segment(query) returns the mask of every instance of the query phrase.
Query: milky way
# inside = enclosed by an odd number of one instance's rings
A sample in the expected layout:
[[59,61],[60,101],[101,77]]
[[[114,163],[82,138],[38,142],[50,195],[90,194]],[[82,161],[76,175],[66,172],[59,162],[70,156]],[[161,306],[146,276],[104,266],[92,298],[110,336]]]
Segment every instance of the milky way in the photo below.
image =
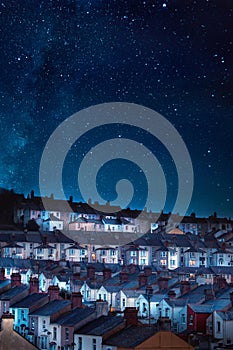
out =
[[[1,148],[0,157],[0,186],[27,194],[32,188],[39,194],[38,172],[41,155],[47,140],[55,128],[64,120],[77,111],[95,104],[114,101],[131,102],[146,106],[159,112],[172,123],[183,137],[192,158],[195,180],[194,193],[189,212],[194,211],[201,215],[206,215],[216,211],[220,214],[230,216],[233,212],[233,190],[232,186],[233,158],[232,68],[233,8],[232,1],[142,1],[137,0],[127,1],[112,0],[80,1],[2,1],[0,5],[1,54],[0,109]],[[146,191],[145,179],[138,168],[124,162],[120,165],[114,162],[105,166],[99,179],[98,186],[106,200],[114,198],[113,182],[124,176],[129,178],[136,187],[135,197],[131,205],[135,207],[143,207],[143,196]],[[118,135],[131,138],[143,143],[153,151],[160,160],[166,174],[170,197],[165,208],[170,211],[173,196],[176,192],[177,183],[173,162],[159,144],[151,141],[149,136],[130,128],[122,130],[120,126],[107,132],[109,138]],[[90,137],[74,146],[74,151],[66,161],[78,166],[83,155],[94,145],[104,138],[100,129]],[[76,168],[67,166],[64,182],[66,193],[81,199],[73,179]],[[131,170],[127,176],[127,168]]]

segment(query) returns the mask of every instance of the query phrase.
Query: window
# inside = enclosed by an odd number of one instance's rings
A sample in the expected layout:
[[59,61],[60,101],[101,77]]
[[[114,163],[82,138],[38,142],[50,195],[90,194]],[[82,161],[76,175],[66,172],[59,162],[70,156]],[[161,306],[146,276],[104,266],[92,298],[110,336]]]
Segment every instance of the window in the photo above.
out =
[[21,316],[22,320],[25,320],[25,314],[24,310],[21,310]]
[[131,256],[136,256],[137,252],[136,254],[136,251],[131,251]]
[[223,259],[221,257],[219,260],[219,265],[223,265]]
[[160,255],[162,257],[166,257],[166,252],[161,252]]
[[169,308],[166,308],[165,311],[165,317],[169,317]]
[[103,298],[105,302],[107,299],[106,294],[103,295],[104,298]]
[[106,251],[104,250],[102,250],[101,253],[101,255],[105,256],[106,255]]
[[43,336],[41,336],[40,341],[41,341],[40,348],[42,350],[46,350],[47,348],[47,337]]
[[31,318],[31,330],[34,331],[35,327],[35,322],[34,318]]
[[97,349],[96,339],[94,337],[92,340],[92,349],[95,350]]
[[53,340],[57,340],[57,328],[55,327],[53,327]]
[[217,321],[217,332],[220,333],[221,331],[221,325],[220,321]]
[[122,305],[124,308],[126,304],[125,300],[126,301],[124,297],[122,300]]
[[3,303],[3,312],[7,312],[7,308],[5,300]]
[[34,244],[30,243],[30,249],[33,249],[33,245]]
[[65,340],[68,341],[69,339],[69,329],[67,328],[65,328]]
[[75,254],[75,253],[74,249],[69,249],[69,254],[70,256],[74,256]]
[[181,321],[184,325],[185,323],[185,314],[182,314],[181,317]]
[[170,264],[171,266],[175,266],[175,262],[176,264],[175,260],[170,260]]
[[46,327],[46,320],[43,320],[43,323],[42,328],[45,329]]
[[189,318],[189,325],[193,325],[193,315],[191,314]]
[[78,350],[82,350],[82,337],[78,337]]

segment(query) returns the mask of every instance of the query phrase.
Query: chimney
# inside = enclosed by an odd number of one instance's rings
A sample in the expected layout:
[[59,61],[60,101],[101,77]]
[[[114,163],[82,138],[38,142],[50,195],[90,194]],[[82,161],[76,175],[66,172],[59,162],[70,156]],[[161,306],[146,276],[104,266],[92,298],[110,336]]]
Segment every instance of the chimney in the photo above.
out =
[[31,277],[29,283],[29,294],[34,293],[39,293],[39,281],[37,277]]
[[103,271],[103,276],[104,280],[109,279],[112,277],[112,270],[108,268],[105,268]]
[[169,318],[165,317],[160,317],[158,320],[157,325],[158,323],[158,330],[161,331],[171,331],[171,320]]
[[43,238],[43,245],[46,246],[47,246],[47,237],[45,235]]
[[222,250],[225,251],[226,251],[226,242],[223,242],[222,245]]
[[72,267],[73,274],[74,273],[80,273],[81,268],[79,263],[74,263]]
[[60,291],[58,286],[55,286],[51,285],[51,287],[50,285],[48,289],[49,299],[50,301],[57,300],[59,299],[59,295]]
[[225,289],[227,286],[227,282],[225,278],[221,276],[217,276],[216,279],[216,285],[217,289],[216,287],[217,290],[221,289]]
[[180,288],[181,294],[182,295],[189,292],[191,288],[190,287],[190,282],[188,281],[182,281],[181,284]]
[[67,266],[67,263],[65,259],[61,259],[61,261],[60,259],[58,263],[60,264],[58,265],[64,268],[68,267]]
[[108,302],[106,301],[100,300],[96,300],[95,304],[96,310],[96,318],[98,318],[102,316],[107,316],[108,314]]
[[12,273],[11,278],[11,285],[12,287],[16,286],[20,286],[21,284],[21,276],[19,272],[15,272],[17,273]]
[[2,315],[1,327],[2,331],[9,332],[13,332],[13,326],[14,320],[14,316],[8,312]]
[[144,275],[148,276],[152,275],[152,267],[150,266],[144,266]]
[[0,270],[0,281],[4,281],[5,279],[5,269],[2,267]]
[[82,300],[83,296],[82,296],[81,292],[74,292],[71,294],[71,298],[72,308],[77,308],[75,307],[82,308],[83,304],[82,306]]
[[215,296],[214,290],[210,289],[205,289],[204,292],[205,296],[205,300],[208,301],[208,300],[212,300],[216,297]]
[[164,277],[160,277],[159,279],[158,277],[158,283],[159,289],[160,291],[168,289],[168,278]]
[[176,298],[176,292],[173,290],[171,290],[168,292],[168,296],[170,300],[172,300]]
[[129,278],[129,276],[128,272],[124,271],[121,271],[120,274],[120,283],[127,282],[128,282]]
[[89,265],[88,267],[87,265],[87,277],[91,280],[95,280],[95,267],[93,265]]
[[136,308],[134,307],[126,307],[124,311],[124,318],[126,321],[126,327],[133,325],[137,325],[138,323],[138,312]]
[[136,265],[135,264],[131,264],[128,266],[129,270],[129,271],[131,274],[136,273]]
[[148,283],[148,278],[146,274],[144,273],[145,274],[140,274],[138,278],[139,278],[139,287],[144,286],[142,285],[147,285]]
[[80,272],[77,272],[73,273],[73,280],[78,281],[80,281],[81,277],[80,279]]

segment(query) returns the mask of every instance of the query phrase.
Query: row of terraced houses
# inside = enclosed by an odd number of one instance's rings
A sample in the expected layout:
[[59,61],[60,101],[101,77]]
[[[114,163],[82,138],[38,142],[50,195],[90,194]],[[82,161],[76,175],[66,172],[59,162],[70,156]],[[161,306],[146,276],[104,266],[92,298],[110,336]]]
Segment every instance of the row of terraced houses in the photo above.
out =
[[[148,337],[153,326],[154,334],[158,331],[160,322],[164,321],[168,328],[188,341],[190,347],[200,341],[200,333],[208,342],[208,346],[230,346],[233,342],[230,330],[233,325],[232,321],[233,283],[232,271],[233,267],[233,221],[229,218],[219,218],[216,213],[206,218],[199,218],[193,213],[182,218],[177,214],[170,216],[170,214],[124,209],[96,203],[75,203],[71,197],[69,201],[55,200],[52,196],[41,199],[32,193],[27,197],[11,192],[2,207],[2,213],[10,219],[5,223],[0,224],[0,313],[3,317],[9,313],[14,316],[14,329],[38,348],[44,350],[81,350],[92,349],[117,350],[125,337],[105,342],[105,335],[97,332],[96,328],[101,329],[109,326],[111,331],[117,332],[126,328],[128,311],[134,320],[132,326],[144,325],[150,328]],[[117,321],[113,321],[113,315],[118,316]]]

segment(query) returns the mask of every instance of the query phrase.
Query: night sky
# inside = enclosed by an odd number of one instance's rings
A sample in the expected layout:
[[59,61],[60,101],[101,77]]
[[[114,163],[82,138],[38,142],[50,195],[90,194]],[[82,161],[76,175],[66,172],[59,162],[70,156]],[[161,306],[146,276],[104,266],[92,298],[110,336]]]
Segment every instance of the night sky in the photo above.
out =
[[[57,126],[68,117],[86,107],[107,102],[131,102],[148,107],[160,113],[171,122],[181,135],[190,153],[194,171],[194,193],[188,212],[194,211],[200,216],[209,215],[215,211],[220,215],[233,216],[233,107],[232,87],[233,63],[232,45],[233,39],[233,4],[231,0],[195,1],[91,0],[61,1],[2,0],[0,4],[1,75],[0,86],[0,150],[0,187],[12,188],[17,192],[28,194],[32,188],[39,195],[39,166],[42,153],[48,139]],[[82,200],[76,182],[78,169],[84,155],[95,145],[104,140],[116,137],[129,138],[143,144],[157,156],[166,175],[168,193],[165,211],[172,210],[177,189],[176,170],[169,154],[159,142],[142,130],[120,125],[110,125],[108,129],[101,127],[86,134],[73,146],[65,161],[64,184],[66,196],[73,195],[76,200]],[[140,209],[144,206],[147,186],[143,172],[130,161],[113,160],[102,167],[97,178],[97,186],[104,200],[115,200],[115,183],[123,177],[132,181],[135,191],[130,207]]]

